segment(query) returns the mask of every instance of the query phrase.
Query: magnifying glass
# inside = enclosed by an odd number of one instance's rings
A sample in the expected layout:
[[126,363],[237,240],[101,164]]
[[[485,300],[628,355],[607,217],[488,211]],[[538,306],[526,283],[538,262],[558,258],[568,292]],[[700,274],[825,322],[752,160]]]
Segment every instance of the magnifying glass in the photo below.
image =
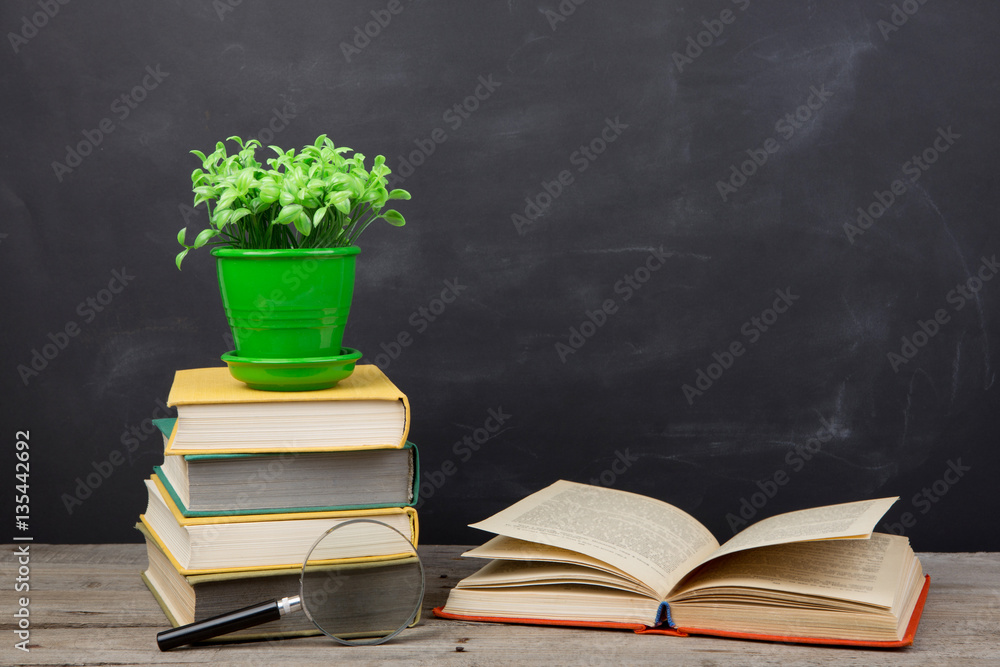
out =
[[[157,633],[157,645],[164,651],[279,619],[286,614],[303,612],[320,631],[341,644],[350,645],[375,645],[388,641],[414,622],[420,610],[424,593],[424,571],[416,549],[406,536],[387,524],[371,519],[353,519],[339,524],[328,530],[313,544],[302,565],[298,595],[267,601],[208,619]],[[392,555],[374,559],[364,556],[365,551]]]

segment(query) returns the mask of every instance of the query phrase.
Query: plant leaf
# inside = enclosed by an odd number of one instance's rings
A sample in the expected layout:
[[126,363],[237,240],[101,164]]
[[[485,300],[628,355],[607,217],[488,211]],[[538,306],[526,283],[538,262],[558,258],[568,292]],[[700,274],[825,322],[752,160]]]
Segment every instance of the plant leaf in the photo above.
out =
[[186,248],[177,255],[175,259],[175,263],[179,271],[181,268],[181,263],[182,261],[189,251],[190,250]]
[[202,248],[210,239],[219,234],[219,230],[208,228],[199,233],[194,242],[192,248]]
[[225,190],[219,198],[218,207],[221,208],[228,208],[236,199],[239,195],[238,191],[232,188]]
[[179,244],[183,246],[185,245],[186,231],[186,226],[179,231],[177,236],[177,240]]
[[281,193],[281,191],[277,185],[272,184],[270,185],[262,185],[259,197],[262,202],[269,204],[277,201]]
[[394,189],[388,193],[388,199],[392,200],[395,199],[406,200],[410,200],[411,196],[409,192],[405,190],[401,189]]
[[365,203],[372,202],[378,202],[381,198],[380,188],[374,188],[369,190],[362,195],[361,201]]
[[236,180],[236,186],[240,193],[245,194],[254,184],[255,177],[254,172],[255,171],[252,167],[248,167],[241,171]]
[[337,210],[346,215],[350,213],[351,204],[350,203],[350,193],[346,191],[337,191],[329,193],[327,204],[334,206]]
[[405,225],[405,219],[399,212],[393,209],[390,209],[383,214],[384,219],[390,224],[394,226],[400,227]]
[[325,206],[316,210],[313,216],[313,226],[318,227],[326,214],[329,208]]
[[332,186],[347,185],[350,187],[354,187],[357,180],[347,174],[341,172],[337,172],[330,176],[326,181]]
[[294,222],[296,229],[305,236],[308,236],[312,230],[312,224],[308,216],[305,212],[300,210],[299,214],[294,217]]
[[292,218],[295,217],[302,212],[303,207],[298,204],[291,204],[282,208],[275,220],[276,223],[288,224],[292,222]]
[[215,213],[212,218],[212,223],[215,228],[220,229],[230,222],[233,212],[231,209],[221,209],[217,208]]

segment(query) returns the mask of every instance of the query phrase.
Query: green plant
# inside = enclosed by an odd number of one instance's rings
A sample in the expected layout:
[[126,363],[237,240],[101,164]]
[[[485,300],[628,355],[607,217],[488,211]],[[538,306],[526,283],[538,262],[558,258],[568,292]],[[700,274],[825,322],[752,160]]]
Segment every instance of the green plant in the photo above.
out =
[[186,242],[187,227],[181,229],[176,239],[184,249],[175,257],[178,269],[189,251],[208,245],[219,245],[243,249],[330,248],[354,245],[361,234],[374,220],[382,219],[395,226],[405,225],[405,219],[397,210],[384,208],[389,200],[410,199],[410,193],[399,188],[388,192],[386,175],[390,173],[383,156],[378,155],[369,171],[364,166],[365,156],[345,147],[337,147],[324,134],[298,152],[270,146],[278,155],[267,160],[267,168],[255,159],[255,151],[262,146],[258,140],[243,141],[240,137],[228,137],[242,149],[234,155],[227,155],[225,144],[218,141],[215,152],[207,156],[200,151],[190,151],[202,161],[202,168],[195,169],[191,176],[195,207],[204,202],[209,212],[210,226],[199,233],[190,246]]

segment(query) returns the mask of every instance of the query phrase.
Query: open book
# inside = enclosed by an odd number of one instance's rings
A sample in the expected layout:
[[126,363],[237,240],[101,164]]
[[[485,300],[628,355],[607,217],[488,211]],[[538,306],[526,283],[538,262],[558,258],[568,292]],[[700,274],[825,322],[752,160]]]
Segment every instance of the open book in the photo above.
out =
[[792,512],[760,521],[721,545],[701,523],[672,505],[636,494],[561,480],[474,526],[498,536],[463,555],[493,559],[487,566],[458,583],[437,615],[447,618],[581,626],[616,627],[663,634],[704,634],[796,642],[882,646],[911,645],[929,583],[906,538],[871,532],[896,498],[869,500]]

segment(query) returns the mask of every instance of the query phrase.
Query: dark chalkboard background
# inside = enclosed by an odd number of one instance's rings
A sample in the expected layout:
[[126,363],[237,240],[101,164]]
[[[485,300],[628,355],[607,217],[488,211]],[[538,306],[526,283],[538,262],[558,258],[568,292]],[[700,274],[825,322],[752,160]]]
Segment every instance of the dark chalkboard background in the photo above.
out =
[[[882,529],[905,530],[918,550],[998,550],[996,484],[1000,281],[989,261],[998,251],[997,122],[1000,6],[987,1],[881,2],[648,1],[364,2],[69,2],[16,1],[0,8],[3,31],[0,259],[8,309],[3,318],[3,540],[22,534],[50,542],[139,541],[132,525],[145,506],[143,479],[162,458],[162,442],[141,430],[166,397],[175,369],[218,365],[228,339],[210,256],[190,255],[181,274],[173,266],[178,228],[205,226],[205,212],[190,213],[191,148],[208,149],[228,135],[264,135],[265,143],[300,147],[321,133],[400,169],[414,200],[401,204],[408,226],[372,228],[363,238],[354,308],[345,341],[379,363],[413,402],[412,431],[423,457],[422,539],[429,543],[481,542],[485,536],[465,526],[560,478],[600,483],[661,498],[688,510],[725,539],[756,502],[756,518],[819,504],[899,494]],[[15,527],[14,453],[17,430],[30,430],[30,527]],[[459,443],[485,426],[491,411],[504,413],[503,427],[475,450]],[[35,350],[54,357],[37,373],[28,372]],[[859,206],[879,216],[852,230]],[[437,298],[451,285],[459,296],[442,310]],[[378,358],[404,332],[412,344]],[[951,291],[973,278],[974,295]]]

